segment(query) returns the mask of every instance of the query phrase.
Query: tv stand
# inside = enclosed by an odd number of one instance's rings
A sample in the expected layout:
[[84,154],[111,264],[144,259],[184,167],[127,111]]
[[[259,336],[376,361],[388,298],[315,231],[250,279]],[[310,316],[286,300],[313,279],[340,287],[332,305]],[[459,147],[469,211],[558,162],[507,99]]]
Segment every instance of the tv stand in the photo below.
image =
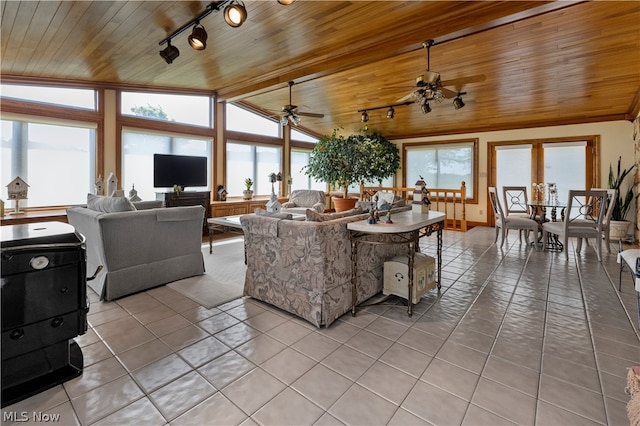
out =
[[172,191],[170,192],[156,192],[156,200],[160,200],[164,202],[165,207],[191,206],[196,205],[202,205],[205,209],[205,214],[203,222],[203,236],[208,235],[207,219],[211,217],[211,191],[184,191],[177,193]]

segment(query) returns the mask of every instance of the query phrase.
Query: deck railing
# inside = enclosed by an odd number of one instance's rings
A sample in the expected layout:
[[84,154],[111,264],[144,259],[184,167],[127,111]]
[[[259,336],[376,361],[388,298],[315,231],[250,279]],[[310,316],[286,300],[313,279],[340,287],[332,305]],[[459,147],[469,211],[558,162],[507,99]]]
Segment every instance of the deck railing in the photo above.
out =
[[[463,232],[467,231],[466,210],[466,184],[462,180],[460,188],[453,189],[445,188],[428,188],[429,192],[429,199],[431,202],[431,209],[442,212],[446,214],[445,225],[445,229],[461,231]],[[370,201],[372,196],[378,191],[389,192],[393,193],[395,199],[404,198],[408,204],[412,203],[413,197],[414,187],[394,187],[372,186],[365,186],[361,183],[360,188],[360,201]]]

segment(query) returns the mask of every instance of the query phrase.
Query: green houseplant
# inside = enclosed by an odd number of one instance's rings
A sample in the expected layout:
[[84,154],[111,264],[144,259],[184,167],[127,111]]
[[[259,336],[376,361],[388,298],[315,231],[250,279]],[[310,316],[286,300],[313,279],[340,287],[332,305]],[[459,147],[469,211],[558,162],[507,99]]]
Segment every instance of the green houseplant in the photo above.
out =
[[[350,135],[346,137],[338,134],[338,130],[334,129],[333,134],[323,136],[315,146],[310,156],[308,164],[305,168],[305,173],[312,178],[335,186],[341,189],[343,199],[348,199],[348,188],[353,184],[363,181],[380,181],[393,175],[399,167],[400,161],[399,151],[396,145],[385,138],[379,133],[371,133],[363,132]],[[351,206],[355,204],[355,198]]]
[[251,178],[245,178],[244,182],[246,190],[243,190],[243,198],[248,200],[252,199],[253,193],[252,189],[251,189],[253,185],[253,182]]
[[617,189],[615,204],[611,216],[610,230],[609,231],[611,239],[624,239],[627,235],[627,233],[630,223],[626,218],[634,200],[638,198],[638,194],[634,196],[633,189],[633,184],[623,188],[623,184],[626,178],[635,169],[636,164],[624,170],[621,167],[621,157],[619,157],[617,165],[617,172],[615,176],[612,164],[610,167],[608,182],[608,189]]

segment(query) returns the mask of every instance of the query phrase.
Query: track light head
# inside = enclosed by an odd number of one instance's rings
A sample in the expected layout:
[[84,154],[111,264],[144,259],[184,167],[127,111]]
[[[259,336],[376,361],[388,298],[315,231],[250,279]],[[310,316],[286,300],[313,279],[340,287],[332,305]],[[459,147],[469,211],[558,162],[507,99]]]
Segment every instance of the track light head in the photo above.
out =
[[428,102],[426,102],[421,105],[421,109],[423,114],[427,114],[431,112],[432,110]]
[[277,0],[279,4],[285,5],[289,5],[293,3],[294,2],[296,1],[294,0]]
[[367,111],[366,110],[362,112],[361,117],[361,122],[368,122],[369,118]]
[[389,119],[393,119],[395,115],[395,111],[393,107],[390,107],[387,113],[387,118]]
[[191,47],[196,50],[204,50],[206,47],[206,41],[208,36],[203,26],[198,23],[197,22],[188,38],[188,41]]
[[247,17],[247,12],[245,6],[240,2],[234,0],[225,8],[224,13],[224,18],[228,25],[232,27],[239,27],[243,24]]
[[159,52],[160,56],[165,60],[167,64],[171,64],[179,55],[180,53],[177,47],[171,45],[171,41],[169,39],[167,42],[167,47]]
[[453,101],[453,106],[454,104],[455,109],[460,109],[464,107],[465,105],[460,96],[459,94]]

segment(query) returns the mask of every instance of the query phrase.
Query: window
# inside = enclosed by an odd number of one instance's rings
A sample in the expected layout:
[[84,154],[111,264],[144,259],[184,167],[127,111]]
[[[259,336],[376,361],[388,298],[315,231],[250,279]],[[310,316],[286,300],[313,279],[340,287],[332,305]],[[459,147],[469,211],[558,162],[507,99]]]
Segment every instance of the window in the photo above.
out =
[[[121,186],[125,191],[125,196],[134,186],[141,200],[152,200],[156,198],[155,192],[166,191],[166,188],[153,188],[153,153],[200,156],[208,158],[208,182],[212,181],[212,144],[211,140],[192,137],[175,135],[164,133],[152,133],[125,129],[122,135],[122,167],[123,173]],[[195,191],[202,190],[210,190],[210,184],[206,187],[191,187],[186,189]]]
[[245,188],[244,184],[245,178],[251,178],[254,183],[253,190],[255,195],[267,195],[271,194],[271,184],[269,180],[270,173],[277,173],[282,170],[282,147],[237,142],[228,142],[226,145],[226,173],[227,191],[229,196],[240,196]]
[[245,109],[232,104],[226,104],[226,129],[228,130],[274,137],[281,137],[281,128],[280,124]]
[[519,142],[498,142],[490,144],[492,156],[495,162],[495,182],[500,191],[503,186],[524,186],[528,188],[528,197],[533,198],[532,183],[555,183],[557,188],[559,200],[568,200],[568,189],[589,189],[597,179],[588,173],[589,169],[596,169],[593,159],[593,140],[567,140],[559,139],[554,141],[542,140]]
[[91,126],[84,123],[72,124],[58,124],[11,120],[1,120],[2,132],[1,149],[2,167],[1,178],[3,187],[19,175],[29,186],[28,199],[20,201],[20,207],[37,207],[75,205],[86,203],[88,193],[94,191],[96,136],[95,126]]
[[475,140],[466,142],[428,143],[405,144],[405,186],[412,186],[422,176],[428,187],[437,188],[449,188],[453,189],[460,188],[462,180],[466,183],[467,199],[474,199],[477,191],[476,182],[477,171],[476,167],[477,149],[478,142]]
[[212,117],[211,98],[207,96],[184,95],[140,92],[129,92],[123,91],[121,94],[121,114],[124,115],[156,120],[208,127],[212,127]]
[[326,191],[327,185],[323,182],[313,179],[305,174],[304,168],[308,163],[311,151],[310,150],[292,149],[291,152],[291,177],[292,179],[291,190],[302,189],[312,189]]
[[297,141],[308,142],[317,143],[318,139],[300,131],[292,128],[291,131],[291,139]]
[[60,87],[7,84],[0,85],[2,98],[13,98],[19,100],[29,101],[84,109],[96,111],[96,91],[92,89],[87,89]]

